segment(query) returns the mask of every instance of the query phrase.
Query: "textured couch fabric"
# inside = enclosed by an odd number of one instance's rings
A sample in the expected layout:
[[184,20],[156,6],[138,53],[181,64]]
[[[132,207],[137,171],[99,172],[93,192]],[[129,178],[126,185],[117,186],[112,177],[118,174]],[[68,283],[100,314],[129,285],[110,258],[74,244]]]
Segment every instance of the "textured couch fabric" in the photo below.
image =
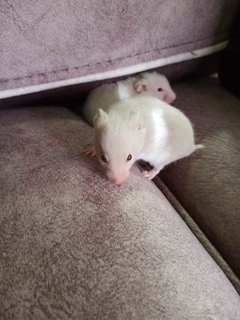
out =
[[192,51],[217,44],[228,39],[234,19],[240,9],[239,0],[198,0],[186,1],[176,0],[162,1],[154,0],[144,1],[130,0],[124,1],[86,0],[77,2],[61,0],[56,2],[47,0],[37,1],[30,0],[14,1],[10,0],[0,2],[0,54],[1,58],[0,71],[0,91],[9,89],[22,88],[33,85],[74,78],[98,73],[147,62],[161,58]]
[[[186,225],[156,186],[142,177],[137,167],[133,168],[130,178],[120,187],[113,186],[106,180],[95,159],[84,158],[80,153],[83,146],[89,141],[93,130],[70,111],[61,107],[38,107],[0,110],[0,183],[0,319],[99,319],[148,319],[185,320],[220,319],[235,320],[240,318],[240,298],[222,271],[211,258]],[[199,163],[198,156],[193,160],[194,166]]]
[[159,175],[174,195],[193,218],[226,260],[239,277],[240,275],[240,238],[239,234],[240,226],[240,147],[239,143],[240,135],[240,100],[226,91],[219,85],[217,79],[213,78],[211,79],[193,80],[186,82],[176,84],[174,88],[178,97],[175,104],[188,115],[193,122],[195,129],[197,142],[205,144],[205,149],[193,154],[194,162],[191,157],[170,166]]
[[[136,165],[129,178],[121,187],[113,186],[106,178],[96,159],[88,159],[81,154],[82,147],[93,140],[93,129],[70,109],[80,106],[85,93],[100,80],[127,75],[144,69],[162,67],[161,71],[174,80],[199,73],[205,74],[217,69],[218,62],[240,8],[239,0],[145,1],[130,0],[122,1],[64,1],[5,0],[0,2],[0,98],[11,97],[0,101],[0,198],[0,320],[52,319],[115,320],[235,320],[240,319],[240,277],[240,178],[239,173],[240,101],[220,87],[216,78],[193,80],[176,84],[174,88],[177,94],[176,105],[188,115],[194,124],[197,142],[204,143],[206,148],[166,168],[153,182],[144,179]],[[192,60],[183,62],[185,53]],[[38,107],[33,102],[41,102]],[[55,100],[55,106],[49,104]]]

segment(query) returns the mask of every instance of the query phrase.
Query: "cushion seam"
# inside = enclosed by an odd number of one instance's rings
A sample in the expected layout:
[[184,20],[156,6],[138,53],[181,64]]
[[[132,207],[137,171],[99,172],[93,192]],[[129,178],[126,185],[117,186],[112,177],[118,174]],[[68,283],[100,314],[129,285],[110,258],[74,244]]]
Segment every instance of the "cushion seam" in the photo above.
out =
[[155,184],[160,190],[164,195],[176,211],[199,241],[204,248],[216,263],[220,267],[234,287],[235,287],[236,291],[240,294],[240,280],[216,248],[208,238],[195,221],[188,213],[180,202],[175,196],[169,188],[163,181],[160,177],[156,176],[153,180]]

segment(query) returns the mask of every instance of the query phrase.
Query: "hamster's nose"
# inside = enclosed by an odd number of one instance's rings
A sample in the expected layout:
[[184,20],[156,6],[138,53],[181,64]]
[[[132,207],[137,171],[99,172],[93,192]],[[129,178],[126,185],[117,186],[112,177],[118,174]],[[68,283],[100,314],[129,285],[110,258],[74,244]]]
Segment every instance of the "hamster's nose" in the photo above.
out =
[[112,182],[116,185],[121,185],[128,176],[128,172],[121,172],[107,171],[107,175],[108,177],[111,181]]
[[117,185],[121,185],[123,181],[124,180],[120,177],[117,177],[113,178],[113,183]]

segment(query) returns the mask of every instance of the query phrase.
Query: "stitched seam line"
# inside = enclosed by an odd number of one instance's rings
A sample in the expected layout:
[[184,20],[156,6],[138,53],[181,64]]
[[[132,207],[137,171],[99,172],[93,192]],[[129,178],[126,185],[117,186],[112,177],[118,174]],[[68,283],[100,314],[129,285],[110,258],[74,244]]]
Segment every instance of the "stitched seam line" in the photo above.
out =
[[139,54],[131,55],[126,56],[121,58],[117,58],[113,60],[106,60],[101,62],[97,62],[93,64],[89,64],[67,68],[57,70],[53,71],[43,72],[37,73],[30,75],[22,77],[18,77],[9,79],[0,79],[0,83],[4,83],[12,81],[16,81],[26,79],[28,79],[41,76],[45,76],[50,74],[54,74],[62,72],[67,72],[71,70],[78,70],[78,69],[87,67],[92,66],[101,65],[101,64],[114,62],[120,60],[131,58],[138,56],[143,56],[141,55],[147,54],[151,52],[157,52],[168,49],[177,48],[182,46],[191,44],[196,43],[207,40],[211,40],[213,38],[203,38],[203,39],[195,41],[187,42],[183,43],[180,45],[174,45],[170,47],[165,47],[160,49],[156,49],[148,51],[143,52]]

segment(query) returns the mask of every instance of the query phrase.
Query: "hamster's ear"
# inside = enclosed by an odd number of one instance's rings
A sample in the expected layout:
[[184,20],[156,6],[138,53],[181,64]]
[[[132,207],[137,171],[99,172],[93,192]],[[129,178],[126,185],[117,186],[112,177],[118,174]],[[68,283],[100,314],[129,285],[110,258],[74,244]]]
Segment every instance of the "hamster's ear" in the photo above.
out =
[[141,135],[145,134],[146,130],[146,128],[142,125],[144,124],[138,123],[137,130],[138,134]]
[[108,114],[101,109],[99,109],[98,112],[98,114],[93,117],[93,124],[95,128],[99,128],[106,124],[108,120]]
[[141,79],[137,81],[136,82],[134,86],[136,92],[138,93],[142,93],[143,91],[147,91],[148,87],[147,85],[147,81],[145,79]]
[[172,91],[168,91],[170,90],[166,91],[166,93],[163,98],[163,102],[164,100],[165,102],[170,104],[171,103],[176,99],[176,94]]
[[136,121],[138,118],[138,113],[135,111],[130,111],[128,117],[128,121],[129,119],[130,123],[136,122]]
[[135,111],[131,111],[129,114],[129,115],[128,119],[131,127],[133,128],[137,128],[137,131],[140,135],[144,133],[145,132],[145,128],[141,122],[140,121],[139,117],[139,113]]

